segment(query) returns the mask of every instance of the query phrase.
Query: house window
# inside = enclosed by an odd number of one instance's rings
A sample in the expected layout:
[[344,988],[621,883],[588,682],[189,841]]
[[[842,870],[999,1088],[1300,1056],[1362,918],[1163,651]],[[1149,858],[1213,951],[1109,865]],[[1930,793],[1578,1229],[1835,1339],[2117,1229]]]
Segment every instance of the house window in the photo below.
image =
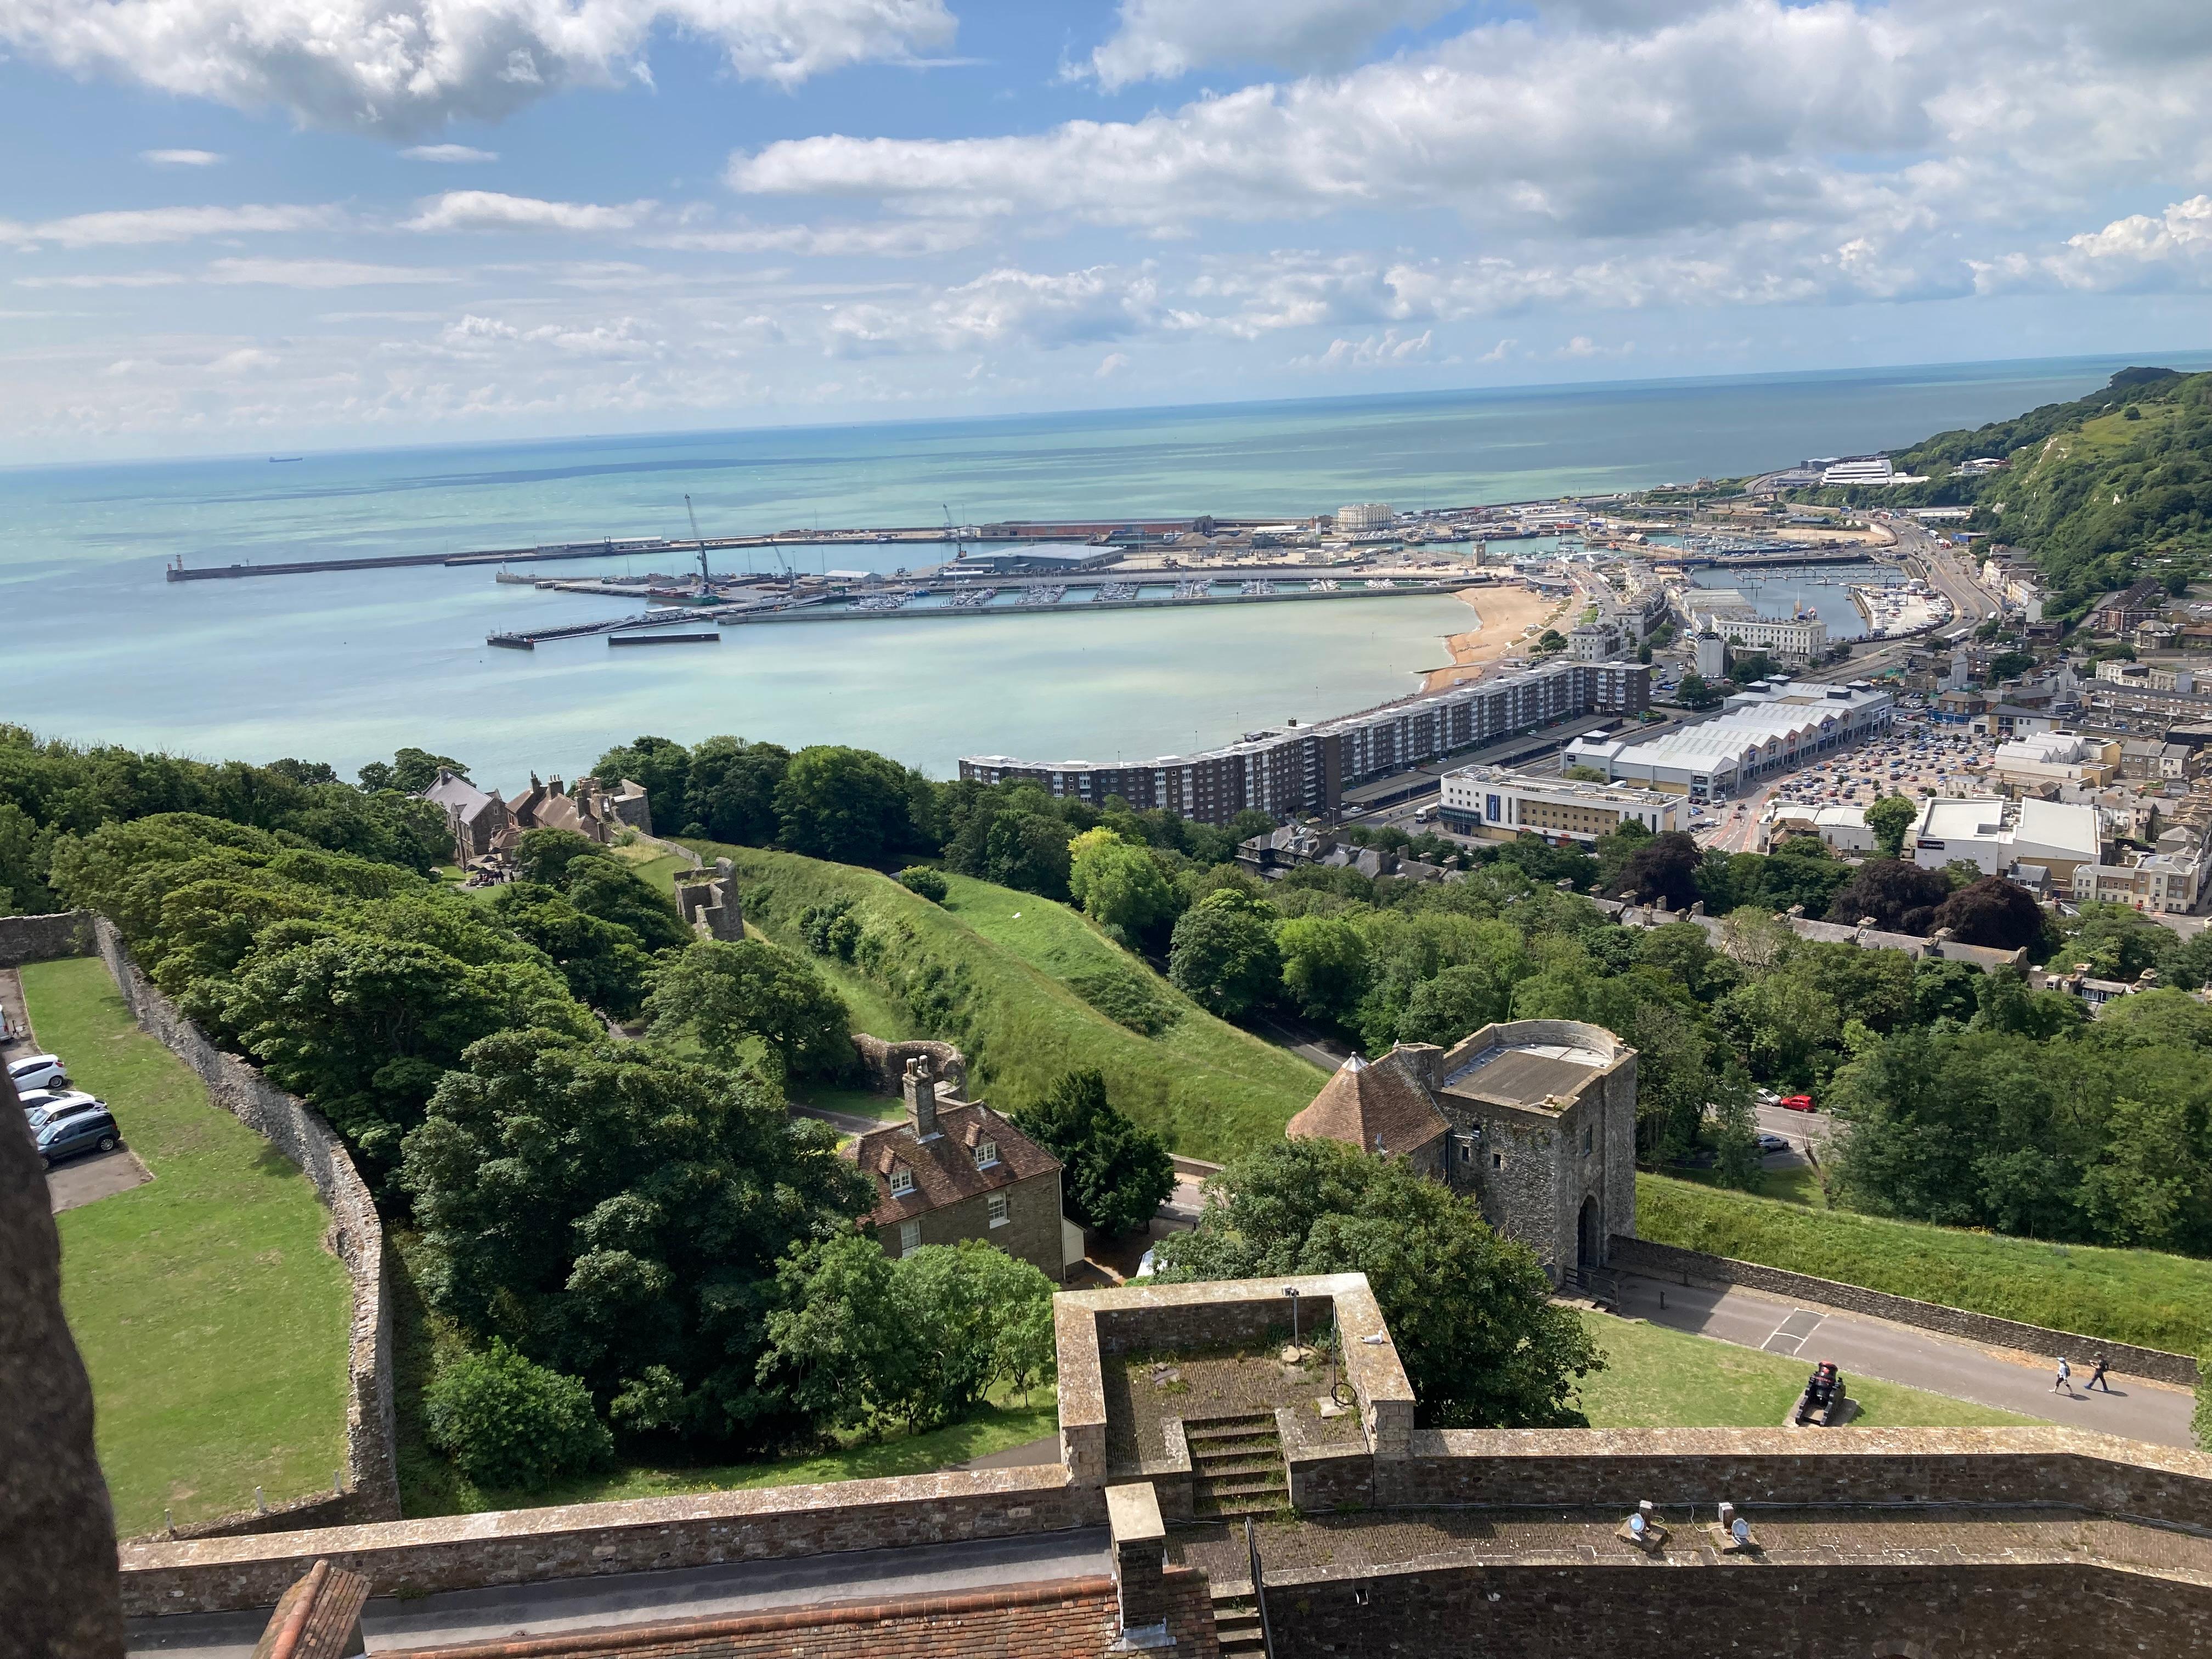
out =
[[1006,1194],[993,1194],[986,1200],[990,1227],[997,1227],[1006,1224],[1010,1218],[1009,1199]]
[[1586,1126],[1582,1132],[1582,1152],[1585,1155],[1591,1153],[1594,1149],[1594,1128]]
[[996,1142],[991,1139],[984,1139],[978,1143],[975,1150],[975,1164],[979,1169],[989,1168],[999,1161],[999,1152]]
[[889,1177],[890,1192],[893,1197],[902,1197],[911,1194],[915,1188],[912,1169],[903,1166],[894,1167]]
[[1502,1170],[1504,1166],[1504,1157],[1502,1153],[1493,1152],[1491,1159],[1492,1168],[1495,1170]]
[[899,1255],[902,1256],[911,1254],[921,1247],[919,1221],[907,1221],[900,1224],[898,1234],[899,1244]]

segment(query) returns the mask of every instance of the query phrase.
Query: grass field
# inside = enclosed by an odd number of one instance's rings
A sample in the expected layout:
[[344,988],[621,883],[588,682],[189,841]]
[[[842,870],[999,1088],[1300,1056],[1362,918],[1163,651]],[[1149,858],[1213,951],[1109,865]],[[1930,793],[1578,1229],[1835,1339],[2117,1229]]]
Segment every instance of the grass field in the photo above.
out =
[[1637,1177],[1638,1231],[1644,1238],[2066,1331],[2185,1353],[2199,1352],[2212,1336],[2212,1261],[2141,1250],[2056,1244],[1804,1206],[1648,1175]]
[[23,968],[25,998],[41,1043],[66,1059],[75,1082],[110,1103],[127,1141],[156,1179],[61,1215],[64,1306],[94,1386],[97,1446],[123,1536],[159,1528],[167,1507],[179,1525],[251,1507],[257,1484],[271,1503],[325,1489],[344,1459],[345,1395],[351,1297],[343,1268],[320,1244],[329,1220],[306,1178],[261,1138],[210,1102],[198,1079],[130,1020],[102,963],[87,957]]
[[[1644,1323],[1586,1311],[1583,1317],[1595,1341],[1608,1354],[1608,1369],[1583,1380],[1582,1407],[1594,1428],[1655,1426],[1777,1426],[1796,1399],[1810,1368],[1805,1362]],[[1846,1376],[1846,1392],[1860,1407],[1857,1427],[2008,1426],[2031,1424],[2033,1419],[1901,1385]]]
[[1105,1073],[1113,1102],[1188,1156],[1218,1159],[1273,1139],[1326,1080],[1310,1063],[1206,1013],[1139,959],[1115,945],[1072,908],[1027,894],[954,875],[946,906],[937,906],[872,871],[763,850],[696,843],[702,854],[734,860],[750,921],[780,939],[806,906],[843,899],[864,924],[861,966],[835,977],[860,1015],[854,979],[907,1023],[906,1035],[934,1035],[955,1042],[969,1056],[975,1085],[1000,1106],[1019,1104],[1042,1095],[1064,1071],[1092,1066]]

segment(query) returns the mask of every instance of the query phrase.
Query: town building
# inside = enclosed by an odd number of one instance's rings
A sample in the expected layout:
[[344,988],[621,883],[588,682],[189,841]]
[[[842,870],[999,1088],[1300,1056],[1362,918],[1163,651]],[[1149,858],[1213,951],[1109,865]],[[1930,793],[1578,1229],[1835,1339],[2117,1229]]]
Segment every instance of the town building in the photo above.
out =
[[1306,726],[1293,723],[1249,733],[1237,744],[1190,756],[1110,764],[1082,760],[1038,762],[1000,756],[963,757],[960,777],[992,785],[1018,780],[1034,781],[1052,793],[1098,805],[1116,795],[1138,810],[1160,809],[1206,823],[1225,823],[1247,808],[1279,817],[1338,812],[1347,787],[1561,720],[1600,714],[1636,715],[1649,707],[1650,670],[1635,663],[1583,664],[1557,661]]
[[602,845],[611,844],[625,829],[653,833],[648,792],[629,779],[611,789],[587,775],[570,790],[557,775],[546,783],[532,774],[530,788],[509,800],[479,788],[460,775],[441,768],[435,781],[420,797],[443,810],[453,840],[455,862],[464,866],[510,853],[521,835],[533,829],[568,829]]
[[935,1057],[925,1052],[908,1061],[902,1085],[908,1114],[903,1121],[860,1134],[842,1151],[875,1183],[878,1201],[867,1218],[887,1253],[897,1258],[927,1245],[980,1239],[1033,1265],[1057,1283],[1083,1255],[1081,1231],[1062,1216],[1060,1163],[1004,1117],[983,1103],[948,1097],[941,1089]]
[[[2119,864],[2085,864],[2074,869],[2069,887],[2075,902],[2121,904],[2152,914],[2188,914],[2195,910],[2203,886],[2203,861],[2200,854],[2179,849],[2129,854]],[[2181,831],[2185,842],[2197,839]]]
[[1121,547],[1060,542],[1036,544],[1000,550],[965,553],[940,568],[943,574],[951,577],[1033,574],[1069,574],[1100,568],[1118,562],[1125,552]]
[[434,781],[420,797],[444,811],[453,842],[455,864],[465,866],[498,850],[511,825],[505,800],[500,795],[480,789],[466,778],[441,767]]
[[2093,789],[2108,784],[2121,771],[2121,744],[2069,732],[2045,731],[2021,735],[1998,745],[1992,756],[1991,775],[1999,787],[2022,793],[2045,793],[2063,787]]
[[1637,1051],[1604,1028],[1571,1020],[1525,1020],[1486,1025],[1447,1050],[1430,1044],[1400,1044],[1378,1060],[1349,1058],[1285,1130],[1290,1138],[1333,1139],[1376,1155],[1405,1157],[1420,1171],[1476,1200],[1492,1227],[1530,1247],[1556,1283],[1573,1270],[1603,1267],[1614,1236],[1634,1237]]
[[1392,877],[1420,881],[1457,879],[1459,872],[1373,846],[1363,847],[1340,839],[1334,831],[1305,823],[1292,823],[1240,842],[1236,861],[1264,879],[1278,879],[1293,869],[1308,866],[1350,869],[1372,878]]
[[1766,852],[1794,836],[1815,836],[1832,852],[1849,856],[1864,855],[1876,851],[1877,840],[1865,821],[1865,807],[1853,805],[1812,805],[1805,803],[1771,801],[1762,814],[1759,832],[1759,851]]
[[1726,672],[1726,641],[1710,626],[1697,632],[1692,643],[1692,670],[1709,684],[1724,678]]
[[1762,682],[1727,698],[1723,714],[1697,725],[1670,728],[1649,738],[1596,736],[1576,738],[1563,751],[1565,764],[1588,766],[1602,772],[1607,779],[1706,801],[1731,798],[1765,779],[1799,768],[1825,754],[1856,744],[1890,729],[1894,700],[1866,681],[1835,685],[1813,682]]
[[1896,477],[1893,461],[1886,454],[1842,458],[1826,465],[1822,471],[1820,482],[1824,487],[1864,485],[1887,486]]
[[1389,503],[1368,502],[1346,505],[1340,507],[1335,515],[1334,527],[1340,533],[1362,533],[1389,531],[1395,526],[1395,514]]
[[1655,834],[1683,828],[1686,803],[1682,796],[1658,791],[1518,773],[1505,768],[1477,766],[1447,773],[1442,780],[1439,821],[1451,833],[1491,840],[1511,840],[1526,832],[1554,842],[1590,842],[1617,830],[1625,821],[1636,821]]
[[1811,662],[1826,654],[1829,644],[1826,623],[1815,615],[1807,613],[1787,618],[1748,617],[1714,612],[1692,612],[1699,628],[1717,633],[1727,645],[1742,649],[1760,651]]
[[2099,863],[2103,842],[2097,809],[2089,805],[2033,799],[1928,797],[1905,842],[1906,854],[1922,867],[1940,870],[1954,862],[1970,863],[1984,874],[2004,875],[2029,886],[2068,889],[2078,867]]

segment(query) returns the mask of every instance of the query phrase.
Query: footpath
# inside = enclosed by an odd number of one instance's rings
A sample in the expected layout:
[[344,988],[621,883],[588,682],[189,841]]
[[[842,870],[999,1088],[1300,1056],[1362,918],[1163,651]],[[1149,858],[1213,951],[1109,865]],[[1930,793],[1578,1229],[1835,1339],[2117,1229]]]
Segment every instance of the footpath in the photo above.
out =
[[2108,1377],[2112,1391],[2085,1391],[2094,1351],[2067,1353],[2074,1371],[2074,1398],[2052,1389],[2057,1355],[2030,1355],[1736,1286],[1690,1285],[1624,1273],[1620,1279],[1621,1314],[1678,1330],[1802,1359],[1808,1368],[1821,1359],[1834,1361],[1845,1375],[1875,1377],[2076,1428],[2166,1445],[2191,1448],[2194,1395],[2186,1389],[2114,1373]]

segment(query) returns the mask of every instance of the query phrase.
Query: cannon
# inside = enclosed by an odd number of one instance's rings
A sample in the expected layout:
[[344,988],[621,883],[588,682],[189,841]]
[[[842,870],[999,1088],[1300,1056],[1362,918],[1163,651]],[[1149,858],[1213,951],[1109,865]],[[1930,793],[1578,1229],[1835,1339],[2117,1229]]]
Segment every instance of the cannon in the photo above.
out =
[[1794,1422],[1800,1426],[1814,1424],[1827,1427],[1841,1420],[1846,1397],[1844,1381],[1835,1363],[1823,1360],[1814,1367],[1799,1399],[1794,1414]]

